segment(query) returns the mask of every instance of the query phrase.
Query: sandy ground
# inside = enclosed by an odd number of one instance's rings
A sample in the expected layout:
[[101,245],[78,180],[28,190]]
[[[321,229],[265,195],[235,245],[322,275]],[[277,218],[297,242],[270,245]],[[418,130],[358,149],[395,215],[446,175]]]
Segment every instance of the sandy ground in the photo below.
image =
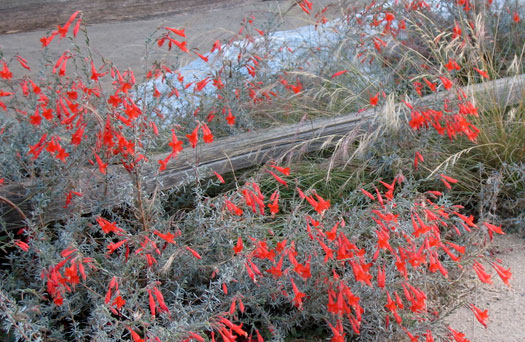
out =
[[[465,305],[456,310],[447,320],[451,327],[462,332],[473,342],[525,342],[525,241],[522,237],[515,235],[506,235],[495,238],[495,243],[489,251],[497,258],[501,259],[505,268],[510,267],[513,275],[510,284],[510,288],[503,284],[495,272],[493,272],[493,285],[482,284],[473,277],[473,284],[477,284],[476,288],[469,296],[465,297]],[[479,323],[468,306],[471,303],[483,310],[488,309],[489,315],[489,322],[486,329]]]
[[[93,24],[88,27],[90,43],[94,54],[100,64],[103,57],[111,60],[122,70],[129,68],[134,70],[139,80],[144,74],[144,64],[145,40],[159,27],[169,26],[186,29],[189,46],[197,48],[202,52],[207,52],[215,40],[229,38],[233,32],[237,32],[243,17],[253,14],[256,18],[256,27],[264,29],[271,23],[280,23],[282,14],[287,13],[287,24],[279,26],[279,30],[310,23],[297,7],[290,10],[291,1],[229,0],[228,6],[212,6],[208,8],[201,7],[181,13],[147,19]],[[503,285],[498,276],[494,275],[494,285],[480,286],[467,298],[465,306],[458,309],[447,320],[453,328],[464,332],[471,341],[484,342],[525,342],[525,240],[515,235],[506,235],[497,239],[495,246],[492,250],[496,256],[502,260],[505,267],[511,267],[513,274],[510,289]],[[32,66],[38,66],[42,50],[38,39],[47,34],[45,29],[35,31],[0,35],[0,50],[8,60],[17,55],[27,58]],[[489,309],[490,322],[486,330],[477,321],[467,305],[473,303],[483,309]],[[177,62],[163,49],[159,49],[154,46],[149,59],[162,59],[168,62]],[[56,59],[69,44],[66,39],[58,44],[54,41],[49,50],[50,56]],[[330,0],[316,1],[318,7],[326,4]],[[183,65],[189,62],[190,58],[183,58],[179,63]],[[22,71],[13,68],[14,72]]]
[[[254,27],[265,30],[270,24],[279,29],[285,29],[310,24],[311,19],[307,18],[297,6],[292,6],[294,1],[229,0],[229,4],[226,8],[224,0],[221,6],[215,5],[205,9],[200,6],[182,13],[132,21],[121,21],[88,25],[89,40],[97,65],[102,65],[102,57],[112,61],[121,71],[129,68],[134,71],[138,81],[145,73],[145,41],[151,36],[156,37],[160,36],[160,32],[154,33],[158,28],[162,29],[166,26],[185,29],[189,48],[197,48],[202,54],[209,51],[214,41],[220,39],[228,39],[237,32],[244,17],[253,15],[255,19]],[[40,38],[47,35],[48,30],[38,30],[34,31],[0,35],[0,49],[6,59],[19,55],[27,59],[32,66],[39,66],[42,53]],[[156,44],[152,44],[148,61],[163,60],[169,65],[178,64],[182,66],[194,59],[195,55],[184,55],[177,59],[178,54],[168,53],[166,47],[158,48]],[[56,60],[65,49],[71,48],[70,42],[64,38],[61,42],[53,41],[48,48],[51,60]],[[329,0],[316,1],[317,8],[329,2]],[[13,63],[13,73],[22,72],[21,68],[17,69],[17,63]],[[84,38],[77,40],[80,45],[84,45]],[[281,25],[284,17],[286,17],[286,23]]]
[[228,8],[235,4],[248,4],[253,1],[233,0],[1,0],[0,5],[0,34],[32,31],[40,29],[54,29],[58,24],[66,21],[74,11],[82,10],[84,21],[91,24],[116,21],[134,20],[201,11],[208,11],[213,8]]

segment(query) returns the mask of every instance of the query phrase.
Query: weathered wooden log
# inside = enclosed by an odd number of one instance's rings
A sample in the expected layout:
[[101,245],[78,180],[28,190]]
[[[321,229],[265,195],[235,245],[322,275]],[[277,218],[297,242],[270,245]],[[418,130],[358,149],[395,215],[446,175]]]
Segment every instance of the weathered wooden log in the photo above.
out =
[[[151,193],[157,190],[163,190],[183,185],[197,173],[202,177],[211,176],[214,170],[219,173],[227,173],[262,164],[270,160],[289,156],[293,153],[304,153],[317,151],[330,146],[344,135],[352,131],[357,135],[365,133],[374,125],[374,118],[381,112],[381,108],[375,108],[364,111],[336,117],[300,123],[223,138],[207,145],[199,145],[196,149],[186,148],[172,161],[164,171],[159,173],[157,160],[166,158],[168,154],[155,155],[142,172],[140,191]],[[83,195],[75,209],[87,214],[97,206],[113,206],[126,202],[132,202],[136,196],[136,188],[137,180],[134,181],[122,166],[116,165],[108,167],[108,177],[102,177],[95,169],[85,169],[79,177],[79,187]],[[496,107],[505,107],[523,101],[525,93],[525,75],[521,75],[464,87],[463,91],[480,109],[485,110]],[[455,92],[442,92],[412,100],[414,107],[430,107],[442,105],[446,99],[451,109],[459,100]],[[27,198],[34,194],[34,185],[25,184],[26,193],[21,195],[22,188],[9,186],[0,189],[0,194],[17,204],[27,202]],[[63,203],[50,203],[42,220],[47,222],[61,219],[68,212],[62,208]],[[20,208],[27,213],[32,209],[20,204]],[[405,106],[403,103],[395,106]]]

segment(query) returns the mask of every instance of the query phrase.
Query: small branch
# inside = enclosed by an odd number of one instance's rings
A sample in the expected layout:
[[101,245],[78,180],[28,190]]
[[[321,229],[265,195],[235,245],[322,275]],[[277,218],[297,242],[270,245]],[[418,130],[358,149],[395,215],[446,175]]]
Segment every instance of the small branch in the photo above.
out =
[[21,209],[14,203],[5,197],[4,196],[0,196],[0,201],[2,201],[4,202],[17,211],[24,221],[27,221],[28,219],[27,217]]

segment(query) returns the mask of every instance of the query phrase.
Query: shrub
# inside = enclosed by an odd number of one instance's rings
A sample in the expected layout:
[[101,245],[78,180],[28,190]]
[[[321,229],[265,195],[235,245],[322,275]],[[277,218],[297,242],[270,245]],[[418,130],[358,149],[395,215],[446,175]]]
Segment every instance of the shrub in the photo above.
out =
[[[333,194],[315,190],[310,181],[276,161],[263,166],[264,176],[256,172],[243,183],[230,179],[230,189],[222,188],[222,175],[209,180],[197,170],[186,186],[167,190],[160,177],[184,147],[212,143],[217,137],[276,123],[272,120],[257,119],[265,103],[298,114],[326,115],[381,104],[388,91],[424,95],[416,80],[421,76],[431,93],[438,87],[462,93],[455,85],[481,80],[466,70],[456,73],[455,55],[479,53],[456,25],[445,33],[448,50],[431,45],[437,37],[422,35],[423,23],[450,25],[452,17],[432,14],[426,2],[416,1],[392,8],[385,3],[358,10],[345,7],[345,16],[330,29],[346,28],[326,51],[301,53],[289,66],[270,74],[268,55],[259,56],[258,51],[275,52],[268,33],[257,32],[265,38],[216,43],[208,56],[198,55],[185,44],[183,30],[167,27],[154,39],[157,46],[194,54],[204,61],[217,57],[224,65],[197,79],[187,80],[172,67],[156,61],[142,83],[137,83],[132,70],[122,72],[109,62],[97,63],[88,47],[81,47],[74,41],[82,25],[82,14],[76,11],[67,23],[40,40],[44,48],[71,33],[73,46],[53,62],[44,52],[44,63],[38,81],[26,75],[15,80],[9,68],[13,62],[30,69],[22,58],[1,61],[2,95],[2,186],[11,189],[15,186],[31,189],[30,210],[1,196],[0,200],[24,218],[22,230],[3,219],[3,268],[0,277],[0,303],[6,332],[16,340],[176,341],[282,339],[309,325],[320,334],[332,336],[333,342],[347,338],[383,341],[405,335],[414,340],[451,337],[462,342],[462,334],[442,325],[440,311],[454,300],[453,290],[464,269],[473,270],[482,282],[492,282],[487,263],[507,285],[512,273],[481,253],[485,238],[504,231],[483,218],[478,222],[436,187],[450,188],[459,181],[440,172],[430,185],[417,176],[394,172],[390,164],[361,185]],[[464,137],[473,142],[481,135],[472,118],[478,109],[465,97],[458,112],[435,108],[410,108],[409,127],[417,131],[432,127],[455,143]],[[466,2],[445,3],[460,12],[465,24],[470,14]],[[481,324],[486,324],[488,313],[471,304],[472,311]],[[357,36],[352,24],[379,28]],[[368,81],[386,75],[382,88],[370,87]],[[309,15],[313,10],[310,1],[302,0],[298,7]],[[397,59],[408,70],[388,69],[393,59]],[[310,68],[295,69],[315,57],[320,60]],[[315,17],[317,27],[326,22],[322,9]],[[356,59],[341,51],[355,44]],[[511,63],[506,58],[501,65],[486,71],[502,70]],[[397,47],[390,56],[384,54],[389,43]],[[176,123],[165,117],[172,111],[177,112]],[[427,63],[426,74],[418,74],[421,63]],[[154,153],[167,150],[168,154],[160,160]],[[362,153],[372,153],[373,149],[360,145]],[[245,27],[251,31],[253,22],[246,18]],[[448,53],[450,68],[443,65]],[[485,75],[480,61],[478,74]]]

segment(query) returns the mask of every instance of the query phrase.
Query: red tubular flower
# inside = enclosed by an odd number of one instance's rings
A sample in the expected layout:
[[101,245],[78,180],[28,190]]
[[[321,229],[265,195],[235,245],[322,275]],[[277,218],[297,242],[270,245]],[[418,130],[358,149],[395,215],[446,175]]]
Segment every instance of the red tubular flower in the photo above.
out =
[[175,239],[175,235],[174,234],[169,232],[164,234],[159,232],[160,231],[155,230],[154,233],[154,234],[158,236],[162,239],[167,243],[170,243],[175,244],[174,237]]
[[170,312],[166,304],[165,303],[164,298],[161,291],[156,287],[154,287],[153,290],[154,293],[160,308],[162,311],[169,314]]
[[155,319],[156,309],[156,305],[152,292],[152,290],[150,289],[147,290],[149,297],[149,306],[151,314],[153,318],[154,319]]
[[203,123],[205,124],[201,125],[202,130],[203,134],[203,139],[205,143],[209,143],[213,142],[214,138],[211,132],[211,131],[207,125],[207,124]]
[[30,249],[30,246],[25,242],[20,240],[16,240],[14,243],[15,245],[21,249],[26,252]]
[[106,174],[107,164],[108,163],[104,163],[100,157],[99,158],[98,154],[94,153],[99,169],[100,172],[105,175]]
[[279,206],[278,202],[279,198],[279,192],[276,190],[271,196],[270,198],[273,202],[267,205],[270,210],[272,217],[276,217],[275,216],[279,211]]
[[112,232],[116,233],[116,234],[124,232],[124,230],[118,227],[115,222],[111,222],[111,223],[107,220],[101,217],[99,217],[95,219],[105,234],[108,234]]
[[344,74],[348,72],[348,70],[342,70],[340,71],[339,71],[335,73],[331,76],[331,78],[335,78]]
[[291,281],[294,294],[293,302],[296,307],[300,309],[302,306],[303,302],[302,302],[304,297],[306,297],[306,294],[300,291],[299,290],[296,285],[292,277]]
[[461,28],[458,23],[456,23],[452,31],[453,33],[453,37],[451,38],[455,39],[461,36],[462,32]]
[[375,200],[375,198],[371,193],[367,191],[362,188],[360,189],[363,194],[368,197],[373,201]]
[[191,248],[187,246],[185,246],[186,250],[188,250],[194,257],[198,259],[202,259],[203,258],[199,255],[200,254]]
[[375,96],[371,96],[369,100],[370,105],[372,106],[376,106],[378,103],[378,98],[379,94],[378,92]]
[[8,80],[12,78],[12,73],[9,69],[6,62],[4,61],[2,61],[2,70],[0,70],[0,78]]
[[513,20],[515,23],[519,23],[520,21],[520,17],[518,13],[519,12],[514,12],[513,15]]
[[281,178],[278,176],[273,172],[269,170],[265,170],[272,175],[277,182],[287,187],[288,186],[286,181],[285,181]]
[[206,86],[209,82],[209,78],[207,76],[206,78],[196,83],[195,86],[194,90],[195,92],[199,92],[206,87]]
[[417,170],[418,168],[419,161],[424,162],[424,159],[422,155],[419,151],[417,151],[415,152],[414,163],[414,169]]
[[172,42],[174,44],[182,51],[189,54],[189,51],[187,47],[187,43],[186,41],[182,42],[180,42],[176,40],[169,38],[170,42]]
[[474,314],[477,320],[486,328],[487,326],[487,321],[489,317],[488,314],[488,310],[483,310],[483,311],[479,308],[471,304],[470,307]]
[[466,335],[461,332],[455,330],[450,327],[447,328],[449,329],[452,334],[452,336],[456,342],[470,342],[470,340],[465,337],[465,336]]
[[216,50],[221,51],[222,47],[221,46],[221,42],[218,40],[216,40],[213,45],[211,50],[210,53],[212,53]]
[[446,90],[449,90],[453,85],[452,81],[447,78],[443,76],[439,76],[440,79],[443,85]]
[[171,158],[171,153],[167,158],[163,159],[159,159],[158,162],[160,166],[159,167],[159,172],[162,171],[164,171],[167,167],[167,165],[169,161]]
[[448,63],[445,66],[449,71],[458,70],[462,69],[460,67],[454,59],[449,59]]
[[475,67],[473,69],[479,73],[482,77],[488,79],[489,77],[488,73]]
[[270,167],[271,167],[287,176],[291,175],[290,174],[290,168],[288,167],[282,167],[275,165],[270,165]]
[[243,249],[243,242],[240,236],[239,235],[236,246],[233,249],[235,254],[239,254]]
[[431,91],[435,92],[437,88],[436,83],[433,83],[428,80],[425,78],[423,78],[424,81],[431,90]]
[[108,251],[107,254],[110,255],[123,245],[125,243],[129,240],[125,239],[116,243],[110,243],[107,247]]
[[225,182],[224,178],[218,173],[215,171],[213,172],[215,176],[216,176],[220,183],[224,184]]
[[165,27],[165,29],[181,37],[186,37],[184,29],[177,29],[169,27]]
[[473,268],[481,282],[488,284],[492,284],[491,275],[487,273],[486,272],[484,266],[478,262],[476,262],[473,264]]
[[112,306],[116,306],[119,311],[125,304],[126,302],[120,295],[116,297],[112,303]]
[[337,320],[336,327],[332,326],[329,322],[328,324],[332,331],[333,335],[330,341],[333,342],[344,342],[345,340],[345,335],[343,326],[341,320]]
[[378,287],[383,288],[385,287],[386,281],[386,275],[385,266],[383,265],[382,269],[378,263],[377,268],[377,279]]
[[173,157],[175,157],[178,153],[182,151],[183,149],[182,144],[183,146],[183,142],[179,140],[178,139],[175,133],[175,131],[176,130],[172,129],[171,134],[172,139],[168,145],[171,147]]
[[240,216],[243,214],[243,210],[235,205],[230,200],[226,199],[225,201],[225,205],[228,210],[230,213]]
[[187,134],[186,136],[188,139],[192,147],[192,148],[196,148],[196,147],[198,140],[198,135],[199,125],[197,125],[191,134]]
[[510,286],[509,281],[512,276],[512,274],[509,267],[509,269],[502,268],[504,267],[500,265],[495,263],[492,263],[493,268],[495,269],[498,275],[507,286]]
[[232,126],[236,123],[235,122],[236,117],[232,115],[231,109],[230,111],[229,109],[228,114],[226,117],[226,120],[228,124],[228,125]]
[[314,209],[320,214],[322,214],[327,210],[330,208],[330,201],[326,200],[325,200],[316,193],[313,194],[316,196],[317,202],[316,200],[316,205],[314,205]]
[[221,316],[218,316],[219,319],[221,323],[225,324],[225,325],[236,333],[240,336],[248,337],[248,333],[242,329],[242,324],[238,325],[233,324],[230,320]]
[[188,334],[190,337],[190,338],[195,340],[199,342],[203,342],[205,341],[203,337],[193,332],[189,332]]
[[27,63],[27,60],[26,60],[20,56],[16,56],[17,61],[19,62],[22,67],[28,70],[32,70],[31,69]]
[[484,225],[487,227],[489,235],[491,240],[493,239],[493,233],[502,234],[502,235],[506,234],[502,231],[501,226],[496,226],[489,223],[488,222],[484,222]]
[[140,335],[134,331],[129,327],[128,328],[128,329],[131,335],[133,342],[144,342],[144,339],[140,338]]

